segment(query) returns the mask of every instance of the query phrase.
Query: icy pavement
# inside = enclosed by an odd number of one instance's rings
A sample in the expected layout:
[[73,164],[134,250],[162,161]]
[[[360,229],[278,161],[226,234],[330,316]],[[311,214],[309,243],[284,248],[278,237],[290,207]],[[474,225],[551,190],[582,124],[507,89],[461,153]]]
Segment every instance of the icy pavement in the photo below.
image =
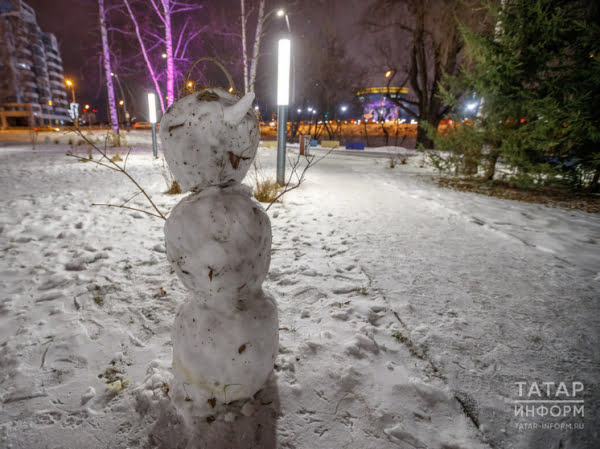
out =
[[[266,285],[278,300],[280,312],[280,351],[271,383],[253,402],[231,405],[189,440],[169,403],[170,328],[176,308],[187,294],[166,263],[161,220],[130,211],[89,206],[93,202],[123,202],[136,191],[121,174],[64,156],[68,146],[41,144],[35,153],[23,145],[3,145],[0,149],[0,184],[3,192],[0,213],[0,330],[0,446],[9,448],[150,447],[265,448],[590,448],[598,439],[598,420],[600,260],[600,221],[597,215],[437,189],[417,156],[391,170],[386,159],[333,156],[322,161],[309,172],[307,182],[269,210],[273,226],[273,254]],[[584,418],[514,417],[519,382],[583,382]],[[164,195],[163,163],[140,151],[131,154],[127,167],[166,212],[180,199]],[[259,158],[264,171],[274,174],[275,150],[262,149]],[[542,424],[572,424],[572,429],[542,429]],[[139,195],[130,204],[145,207]]]

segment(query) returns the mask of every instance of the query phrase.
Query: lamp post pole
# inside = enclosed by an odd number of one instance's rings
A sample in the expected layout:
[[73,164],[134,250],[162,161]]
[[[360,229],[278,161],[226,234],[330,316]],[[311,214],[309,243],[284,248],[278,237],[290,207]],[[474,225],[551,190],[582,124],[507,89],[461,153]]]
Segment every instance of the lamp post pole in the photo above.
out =
[[289,103],[290,65],[291,43],[289,39],[280,39],[278,43],[278,70],[277,93],[278,116],[277,137],[277,183],[282,186],[285,184],[285,169],[286,147],[287,121],[287,110]]
[[156,111],[156,97],[154,93],[148,93],[149,120],[152,125],[152,136],[153,154],[156,159],[158,156],[157,151],[156,124],[157,120]]
[[[74,84],[71,80],[66,80],[66,84],[70,87],[71,87],[72,95],[72,104],[75,105],[77,104],[75,95]],[[74,124],[75,128],[79,128],[78,123],[78,107],[73,105],[72,110],[73,110]]]

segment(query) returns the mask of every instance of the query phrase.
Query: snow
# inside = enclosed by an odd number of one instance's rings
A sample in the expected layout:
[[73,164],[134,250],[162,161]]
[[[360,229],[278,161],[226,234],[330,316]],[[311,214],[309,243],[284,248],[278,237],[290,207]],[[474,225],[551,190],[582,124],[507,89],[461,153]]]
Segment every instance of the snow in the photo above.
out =
[[[0,143],[0,181],[3,194],[0,212],[0,286],[0,447],[29,449],[50,447],[81,448],[275,448],[589,448],[598,440],[598,395],[600,268],[600,222],[598,215],[439,189],[431,179],[433,171],[421,167],[421,156],[410,156],[407,163],[390,170],[388,157],[364,157],[333,153],[310,170],[306,182],[268,210],[273,228],[271,268],[264,285],[278,301],[280,346],[272,377],[254,399],[218,407],[191,438],[171,403],[171,330],[176,311],[189,294],[169,266],[163,242],[163,221],[134,211],[89,206],[93,203],[125,202],[136,190],[123,175],[64,155],[70,146],[38,143],[35,151],[23,143]],[[586,417],[558,419],[514,417],[513,408],[518,382],[583,382]],[[131,132],[127,142],[141,142],[128,159],[127,168],[165,213],[183,197],[165,195],[164,162],[152,158],[147,134]],[[257,157],[266,173],[275,173],[275,149],[260,148]],[[582,422],[585,428],[566,430],[532,428],[543,422]],[[131,201],[132,207],[148,208],[139,195]]]

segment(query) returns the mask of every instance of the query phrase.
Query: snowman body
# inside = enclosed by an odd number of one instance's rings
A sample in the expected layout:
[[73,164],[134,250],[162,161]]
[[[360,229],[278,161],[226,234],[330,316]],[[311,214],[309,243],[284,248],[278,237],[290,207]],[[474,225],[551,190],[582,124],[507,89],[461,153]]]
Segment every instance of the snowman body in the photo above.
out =
[[177,408],[188,424],[213,413],[216,402],[225,403],[251,397],[262,388],[271,372],[278,349],[278,315],[275,300],[261,288],[269,268],[271,244],[270,220],[261,205],[253,197],[251,188],[241,183],[256,154],[259,137],[258,119],[251,107],[254,95],[249,93],[241,99],[220,89],[207,89],[189,95],[175,102],[161,119],[160,135],[168,165],[183,189],[193,192],[175,206],[168,217],[165,227],[167,257],[176,274],[190,292],[188,300],[181,305],[176,315],[172,337],[173,347],[173,381],[171,396]]

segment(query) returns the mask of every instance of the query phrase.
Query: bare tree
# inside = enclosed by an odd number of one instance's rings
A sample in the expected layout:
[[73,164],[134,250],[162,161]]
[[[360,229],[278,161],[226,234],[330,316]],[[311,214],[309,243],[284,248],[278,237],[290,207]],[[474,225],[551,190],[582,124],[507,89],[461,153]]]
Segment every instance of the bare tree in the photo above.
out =
[[108,101],[108,105],[110,113],[111,126],[116,134],[119,134],[119,126],[116,103],[115,99],[111,65],[110,52],[107,29],[105,2],[104,0],[98,0],[99,15],[98,13],[101,34],[102,46],[102,54],[104,65],[104,73],[106,82]]
[[311,30],[302,35],[303,45],[298,47],[296,70],[296,94],[297,104],[304,110],[310,106],[318,112],[309,118],[315,120],[315,128],[312,135],[318,138],[321,133],[326,132],[329,139],[333,139],[338,131],[334,125],[340,107],[344,102],[347,106],[349,99],[354,98],[356,93],[363,86],[365,75],[365,71],[361,65],[355,62],[348,53],[343,31],[338,20],[343,5],[333,0],[325,0],[316,8],[308,2],[299,9],[299,14],[309,19],[312,26]]
[[[207,29],[209,25],[195,26],[191,12],[201,9],[203,5],[182,2],[175,0],[150,0],[149,4],[157,19],[159,24],[164,30],[163,36],[153,31],[155,26],[142,27],[138,15],[147,15],[148,2],[136,3],[137,7],[132,6],[132,0],[123,0],[127,13],[133,24],[135,32],[148,72],[160,99],[159,103],[163,114],[166,107],[173,103],[176,98],[176,80],[184,72],[177,69],[176,61],[187,61],[185,56],[191,42],[201,33]],[[151,52],[158,49],[161,57],[166,63],[166,87],[162,90],[160,84],[161,73],[155,69]],[[174,16],[185,12],[185,19],[176,31]],[[166,93],[166,106],[164,100],[164,93]]]
[[[258,0],[258,6],[256,10],[256,24],[254,30],[255,31],[253,40],[249,42],[247,34],[248,30],[248,22],[253,16],[254,8],[246,10],[246,0],[240,0],[242,37],[243,74],[244,82],[244,89],[245,93],[250,92],[254,92],[256,82],[258,62],[261,55],[260,52],[261,43],[264,33],[266,21],[272,14],[284,10],[273,9],[265,14],[265,0]],[[252,54],[248,55],[248,45],[252,42]]]
[[455,75],[461,67],[463,44],[459,29],[461,24],[471,26],[483,20],[485,13],[480,0],[376,0],[368,8],[369,13],[363,23],[373,34],[374,39],[381,39],[391,31],[398,41],[405,41],[407,45],[394,48],[390,45],[378,47],[385,52],[386,70],[390,70],[392,76],[388,77],[388,87],[392,81],[404,85],[408,83],[410,89],[409,98],[387,97],[399,107],[418,120],[417,144],[421,144],[426,148],[431,148],[433,143],[426,133],[424,122],[436,129],[445,114],[449,112],[448,106],[444,106],[440,96],[441,83],[445,75]]

